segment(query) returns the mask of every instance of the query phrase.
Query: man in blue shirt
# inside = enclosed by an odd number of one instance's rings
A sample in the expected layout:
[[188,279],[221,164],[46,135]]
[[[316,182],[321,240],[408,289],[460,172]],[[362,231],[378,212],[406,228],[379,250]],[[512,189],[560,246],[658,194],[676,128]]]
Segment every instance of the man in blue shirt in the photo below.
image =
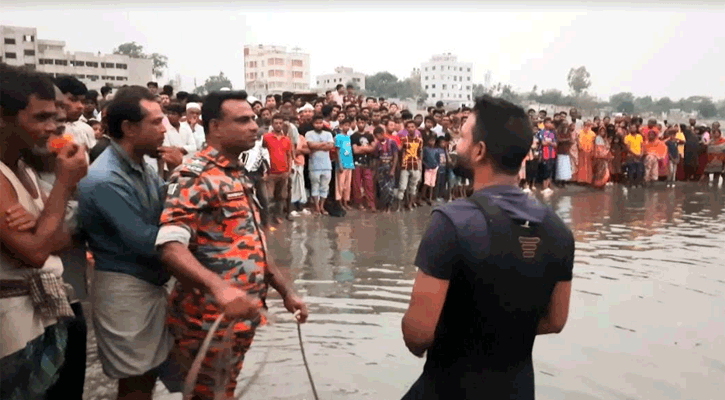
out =
[[99,357],[106,375],[119,381],[118,398],[151,398],[157,374],[155,370],[167,359],[172,341],[166,326],[167,299],[164,285],[170,277],[160,262],[155,245],[164,197],[164,182],[142,161],[145,154],[162,158],[172,170],[183,161],[178,153],[157,153],[164,140],[163,112],[151,93],[143,87],[134,86],[120,90],[108,108],[107,115],[110,144],[89,169],[88,175],[79,183],[79,213],[82,230],[95,259],[93,306],[93,322],[97,339]]
[[347,119],[341,123],[342,131],[335,136],[335,147],[337,148],[338,158],[336,177],[336,199],[344,210],[351,210],[349,203],[351,195],[351,191],[352,173],[355,168],[353,160],[353,152],[351,142],[351,137],[347,135],[351,124],[353,120]]

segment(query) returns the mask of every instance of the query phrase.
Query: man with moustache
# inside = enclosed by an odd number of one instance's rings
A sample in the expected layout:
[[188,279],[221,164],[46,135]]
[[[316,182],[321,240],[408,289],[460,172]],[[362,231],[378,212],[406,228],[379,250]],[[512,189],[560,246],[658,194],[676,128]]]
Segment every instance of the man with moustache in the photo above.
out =
[[523,109],[507,101],[484,96],[476,101],[473,112],[463,126],[458,147],[458,165],[473,182],[474,193],[471,198],[458,200],[434,209],[428,230],[421,242],[415,262],[419,269],[414,285],[409,307],[401,323],[406,347],[419,358],[428,352],[422,375],[402,399],[534,399],[534,378],[532,351],[536,335],[560,332],[567,321],[574,254],[574,239],[572,233],[553,211],[528,196],[518,188],[518,170],[533,141],[530,121]]

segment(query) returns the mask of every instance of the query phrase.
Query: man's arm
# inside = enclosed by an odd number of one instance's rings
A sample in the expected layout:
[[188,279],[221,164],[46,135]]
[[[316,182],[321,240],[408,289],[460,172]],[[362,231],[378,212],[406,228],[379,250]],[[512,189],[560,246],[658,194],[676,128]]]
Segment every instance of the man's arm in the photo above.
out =
[[552,293],[547,313],[539,322],[537,329],[537,335],[553,333],[560,333],[563,329],[567,321],[570,303],[571,285],[571,281],[559,281],[556,284]]
[[409,307],[402,320],[402,328],[404,340],[407,347],[414,355],[421,357],[432,344],[435,338],[435,332],[445,301],[450,281],[434,278],[419,269],[414,285]]

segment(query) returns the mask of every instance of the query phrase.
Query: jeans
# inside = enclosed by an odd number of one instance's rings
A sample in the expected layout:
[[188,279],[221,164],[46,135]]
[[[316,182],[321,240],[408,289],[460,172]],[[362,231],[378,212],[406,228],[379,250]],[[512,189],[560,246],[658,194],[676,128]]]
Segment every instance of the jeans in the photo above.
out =
[[641,183],[641,182],[644,177],[644,171],[645,173],[644,163],[641,161],[633,161],[635,162],[630,162],[626,164],[627,172],[630,183],[637,184]]
[[397,194],[399,200],[403,200],[405,192],[407,191],[411,200],[416,196],[417,192],[418,185],[421,179],[422,172],[419,170],[401,170],[400,175],[399,190]]
[[317,197],[323,199],[327,198],[329,193],[329,187],[332,176],[332,170],[309,170],[309,176],[311,184],[311,197]]
[[671,182],[675,182],[676,180],[677,170],[679,162],[679,160],[670,160],[669,163],[669,179],[667,179]]

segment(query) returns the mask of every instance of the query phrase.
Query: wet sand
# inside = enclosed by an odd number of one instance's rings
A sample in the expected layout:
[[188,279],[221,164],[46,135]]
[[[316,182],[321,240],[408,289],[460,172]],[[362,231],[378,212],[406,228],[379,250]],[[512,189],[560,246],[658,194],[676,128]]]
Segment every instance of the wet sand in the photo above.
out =
[[[725,387],[725,189],[684,183],[676,188],[625,189],[620,186],[608,186],[603,192],[576,187],[559,190],[546,200],[574,231],[577,241],[571,310],[568,323],[562,334],[538,337],[534,350],[537,399],[720,399]],[[302,327],[308,360],[321,399],[399,399],[420,374],[424,360],[411,356],[404,347],[400,326],[416,271],[412,264],[421,236],[428,223],[429,206],[409,212],[373,215],[354,211],[344,218],[302,217],[279,228],[270,244],[280,265],[287,266],[296,286],[310,306],[310,321]],[[302,361],[295,326],[275,292],[271,291],[270,312],[276,321],[260,330],[247,357],[239,384],[239,393],[248,399],[313,399]],[[95,355],[95,342],[89,337],[89,362],[85,399],[112,399],[116,384],[103,376]],[[168,394],[159,383],[155,399],[180,400],[180,394]]]

